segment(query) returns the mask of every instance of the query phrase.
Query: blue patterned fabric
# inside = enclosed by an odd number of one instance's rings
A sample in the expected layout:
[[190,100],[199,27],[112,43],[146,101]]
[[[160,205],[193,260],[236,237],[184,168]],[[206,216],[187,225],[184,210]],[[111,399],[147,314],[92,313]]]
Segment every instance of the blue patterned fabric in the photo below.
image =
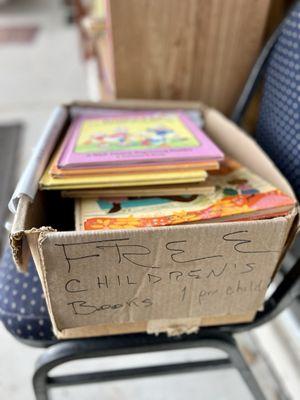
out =
[[17,271],[9,247],[5,251],[0,264],[0,318],[9,332],[22,339],[39,340],[51,340],[55,338],[52,332],[51,324],[42,289],[35,267],[31,260],[28,273],[24,274]]
[[299,2],[290,14],[285,20],[282,30],[268,60],[268,64],[266,68],[264,87],[256,135],[257,141],[273,160],[292,185],[299,199],[300,197],[300,4]]

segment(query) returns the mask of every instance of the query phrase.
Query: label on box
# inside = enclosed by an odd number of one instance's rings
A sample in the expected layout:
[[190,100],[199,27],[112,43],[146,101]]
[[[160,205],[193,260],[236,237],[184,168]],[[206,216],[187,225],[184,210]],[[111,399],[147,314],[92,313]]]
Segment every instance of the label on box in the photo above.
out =
[[125,323],[166,319],[194,318],[203,316],[238,315],[256,310],[260,307],[281,253],[287,235],[287,219],[277,218],[276,223],[272,220],[228,223],[208,224],[109,232],[46,233],[39,244],[46,285],[47,295],[56,325],[59,330],[97,324]]

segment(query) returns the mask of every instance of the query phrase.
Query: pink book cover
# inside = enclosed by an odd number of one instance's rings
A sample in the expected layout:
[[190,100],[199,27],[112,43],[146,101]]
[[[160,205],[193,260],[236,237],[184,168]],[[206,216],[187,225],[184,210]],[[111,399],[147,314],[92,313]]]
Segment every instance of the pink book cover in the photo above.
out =
[[184,161],[221,160],[225,157],[222,152],[194,123],[184,112],[137,112],[124,115],[102,116],[98,118],[92,117],[79,117],[72,122],[69,129],[66,144],[59,159],[58,168],[75,168],[79,166],[124,165],[144,163]]

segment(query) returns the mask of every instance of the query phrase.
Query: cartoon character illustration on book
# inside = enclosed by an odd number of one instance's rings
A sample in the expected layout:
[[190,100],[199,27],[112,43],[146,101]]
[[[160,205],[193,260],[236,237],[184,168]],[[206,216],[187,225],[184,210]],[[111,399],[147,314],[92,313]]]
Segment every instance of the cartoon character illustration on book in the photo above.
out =
[[197,198],[197,195],[184,195],[180,196],[169,196],[150,198],[128,197],[123,198],[107,199],[98,199],[97,203],[101,209],[109,214],[117,213],[123,209],[133,208],[138,207],[144,207],[155,206],[170,203],[175,201],[185,203],[191,202]]
[[77,127],[79,133],[76,140],[75,149],[75,153],[84,153],[93,152],[97,153],[118,151],[123,150],[135,150],[164,149],[168,148],[172,149],[189,148],[193,147],[198,148],[202,146],[202,140],[199,140],[202,134],[184,114],[176,113],[171,114],[158,115],[149,115],[139,116],[134,118],[129,116],[121,118],[108,119],[102,118],[103,119],[78,120]]
[[171,145],[175,142],[182,142],[182,146],[187,139],[173,129],[162,125],[156,128],[147,128],[143,130],[131,130],[128,128],[120,126],[115,128],[110,131],[96,131],[91,133],[88,139],[83,142],[83,145],[88,146],[95,146],[107,150],[114,150],[118,148],[138,147],[146,147],[148,146],[157,148],[162,147],[167,147]]
[[252,185],[251,184],[247,179],[240,179],[237,178],[227,181],[228,186],[227,186],[223,188],[223,192],[224,196],[234,196],[239,194],[248,195],[253,195],[260,192],[259,191],[259,190]]
[[90,135],[89,139],[84,142],[85,145],[93,145],[101,147],[106,147],[116,145],[122,146],[126,146],[127,145],[127,141],[128,133],[126,130],[121,130],[117,129],[109,135],[103,132],[95,132]]
[[212,222],[222,218],[228,220],[258,219],[262,217],[267,218],[286,214],[290,208],[294,204],[294,200],[245,167],[230,159],[226,159],[217,173],[212,173],[210,177],[212,183],[216,188],[214,193],[207,195],[195,195],[148,198],[90,199],[82,200],[80,220],[81,226],[84,230],[111,229],[121,229],[175,225],[209,220]]

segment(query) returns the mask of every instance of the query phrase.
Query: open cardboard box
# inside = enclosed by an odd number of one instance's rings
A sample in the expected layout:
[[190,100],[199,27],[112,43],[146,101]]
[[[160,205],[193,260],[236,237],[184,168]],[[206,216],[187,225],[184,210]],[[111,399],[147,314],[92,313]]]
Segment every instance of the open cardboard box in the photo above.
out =
[[56,143],[72,116],[86,108],[200,109],[204,113],[205,130],[224,151],[285,192],[294,197],[292,189],[273,163],[252,139],[218,112],[194,102],[179,102],[119,100],[112,103],[76,103],[58,108],[51,117],[39,144],[18,185],[11,203],[12,208],[17,207],[10,239],[15,261],[20,270],[26,271],[29,255],[32,254],[44,291],[55,334],[60,338],[70,338],[144,331],[151,333],[166,332],[173,334],[196,331],[200,326],[217,325],[251,321],[263,303],[266,291],[280,261],[297,230],[298,218],[297,206],[288,216],[256,221],[204,223],[156,228],[106,231],[74,231],[73,210],[72,200],[61,198],[58,192],[38,192],[38,181]]

